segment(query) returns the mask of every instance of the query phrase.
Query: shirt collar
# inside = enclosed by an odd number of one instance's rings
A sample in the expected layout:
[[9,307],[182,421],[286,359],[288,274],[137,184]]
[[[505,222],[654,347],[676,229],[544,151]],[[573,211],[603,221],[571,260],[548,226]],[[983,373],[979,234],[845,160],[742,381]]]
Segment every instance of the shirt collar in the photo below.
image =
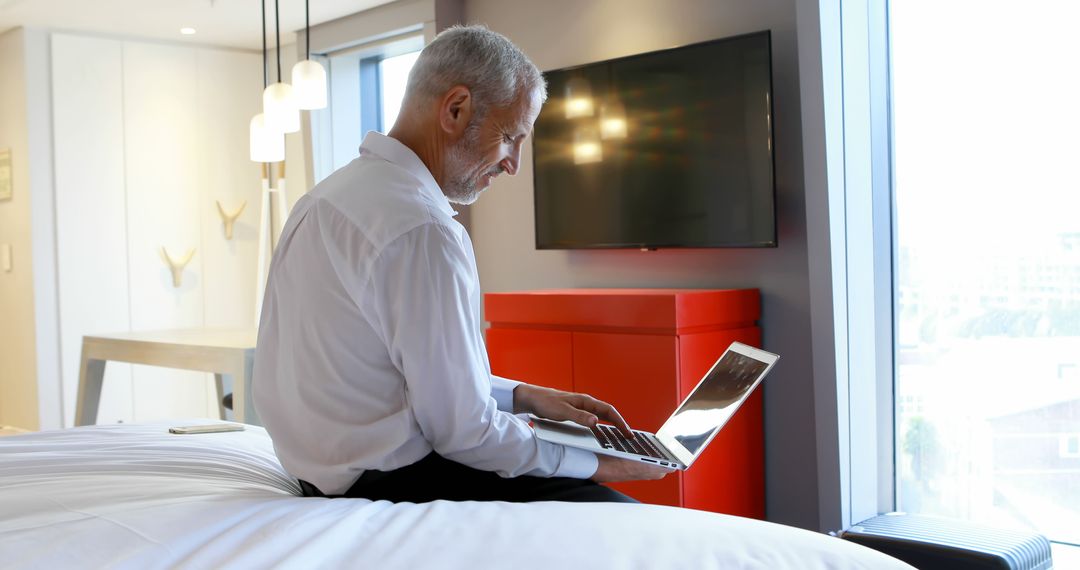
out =
[[449,201],[422,160],[409,148],[396,139],[382,134],[376,131],[371,131],[366,134],[360,148],[360,152],[373,154],[404,169],[415,177],[421,183],[420,187],[423,194],[448,215],[454,216],[458,213],[452,208]]

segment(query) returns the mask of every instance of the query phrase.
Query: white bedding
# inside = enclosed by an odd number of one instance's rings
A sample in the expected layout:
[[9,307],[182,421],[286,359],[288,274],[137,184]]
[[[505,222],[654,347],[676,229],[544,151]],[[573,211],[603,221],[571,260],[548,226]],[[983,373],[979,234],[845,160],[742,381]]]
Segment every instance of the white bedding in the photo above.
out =
[[613,504],[436,502],[425,504],[374,502],[358,499],[301,498],[297,484],[280,468],[264,430],[249,426],[246,432],[194,435],[169,435],[166,426],[208,421],[161,424],[94,426],[0,438],[0,568],[381,568],[769,568],[862,568],[873,569],[910,568],[903,563],[840,539],[770,523],[670,507]]

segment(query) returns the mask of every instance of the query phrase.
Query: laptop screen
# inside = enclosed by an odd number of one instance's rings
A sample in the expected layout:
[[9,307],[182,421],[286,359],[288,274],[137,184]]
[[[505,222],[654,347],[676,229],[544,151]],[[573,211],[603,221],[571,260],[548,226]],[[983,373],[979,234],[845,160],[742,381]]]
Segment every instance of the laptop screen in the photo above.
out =
[[666,435],[673,438],[695,455],[719,428],[723,426],[739,406],[741,401],[754,386],[761,374],[768,368],[768,364],[737,352],[729,350],[688,398],[665,424],[663,430]]

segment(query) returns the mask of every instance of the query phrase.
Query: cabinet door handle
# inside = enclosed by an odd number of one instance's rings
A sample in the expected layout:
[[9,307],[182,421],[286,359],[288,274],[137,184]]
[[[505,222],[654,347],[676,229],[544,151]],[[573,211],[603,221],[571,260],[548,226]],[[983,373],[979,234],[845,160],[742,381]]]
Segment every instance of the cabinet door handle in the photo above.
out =
[[187,253],[180,259],[174,258],[169,254],[164,246],[161,246],[161,253],[164,260],[168,265],[172,274],[173,282],[174,287],[179,288],[181,285],[182,273],[185,267],[191,260],[195,253],[195,249],[189,249]]
[[231,240],[233,236],[233,230],[235,221],[240,215],[246,206],[246,200],[244,200],[239,207],[234,212],[230,213],[225,210],[220,201],[216,201],[217,207],[224,224],[225,236],[227,240]]

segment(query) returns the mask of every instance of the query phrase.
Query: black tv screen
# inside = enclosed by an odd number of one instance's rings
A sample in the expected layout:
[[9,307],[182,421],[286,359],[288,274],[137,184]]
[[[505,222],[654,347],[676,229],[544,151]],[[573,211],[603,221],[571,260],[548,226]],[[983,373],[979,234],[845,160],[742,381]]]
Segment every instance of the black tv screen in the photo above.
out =
[[533,141],[536,241],[537,249],[776,247],[770,33],[766,31],[548,72],[549,98],[535,123]]

